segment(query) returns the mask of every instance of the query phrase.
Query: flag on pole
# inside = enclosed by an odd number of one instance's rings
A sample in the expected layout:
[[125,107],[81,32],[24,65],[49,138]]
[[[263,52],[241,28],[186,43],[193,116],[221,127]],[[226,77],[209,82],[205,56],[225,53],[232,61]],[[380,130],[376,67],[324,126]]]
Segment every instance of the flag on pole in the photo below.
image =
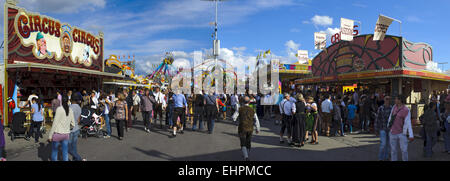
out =
[[343,18],[341,18],[341,26],[340,28],[341,34],[340,36],[341,40],[348,41],[352,41],[353,39],[353,33],[354,21],[349,19]]
[[263,55],[264,58],[266,58],[266,54],[267,55],[271,53],[270,49],[266,51],[265,51]]
[[393,20],[394,19],[381,15],[379,15],[379,17],[377,21],[375,29],[374,34],[373,40],[375,41],[384,40],[385,35],[389,27]]
[[314,39],[315,49],[319,49],[319,50],[327,48],[326,47],[326,33],[315,32],[314,35]]

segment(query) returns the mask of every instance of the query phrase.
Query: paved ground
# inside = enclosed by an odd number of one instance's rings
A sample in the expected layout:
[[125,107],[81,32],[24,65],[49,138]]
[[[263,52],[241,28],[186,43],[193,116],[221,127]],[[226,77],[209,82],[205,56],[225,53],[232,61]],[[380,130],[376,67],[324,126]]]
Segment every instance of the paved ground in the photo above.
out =
[[[124,140],[120,141],[116,138],[117,132],[113,123],[113,136],[109,139],[90,137],[86,139],[79,139],[78,147],[80,155],[90,161],[158,161],[164,160],[191,161],[238,161],[242,160],[237,134],[237,127],[229,121],[222,121],[216,123],[213,135],[199,132],[186,131],[175,138],[170,138],[169,131],[156,128],[150,133],[144,132],[142,122],[138,121],[130,131],[125,133]],[[262,128],[260,134],[254,136],[250,158],[255,161],[376,161],[379,143],[378,138],[370,134],[349,135],[345,137],[319,137],[319,145],[308,144],[300,149],[290,147],[285,144],[280,144],[278,135],[279,127],[269,120],[261,120]],[[51,146],[42,139],[40,143],[36,144],[32,141],[27,141],[19,139],[12,142],[8,139],[6,148],[9,161],[34,161],[49,160]],[[409,147],[410,160],[417,160],[450,161],[450,155],[443,152],[443,141],[439,142],[434,148],[436,152],[432,159],[422,157],[423,140],[417,138]]]

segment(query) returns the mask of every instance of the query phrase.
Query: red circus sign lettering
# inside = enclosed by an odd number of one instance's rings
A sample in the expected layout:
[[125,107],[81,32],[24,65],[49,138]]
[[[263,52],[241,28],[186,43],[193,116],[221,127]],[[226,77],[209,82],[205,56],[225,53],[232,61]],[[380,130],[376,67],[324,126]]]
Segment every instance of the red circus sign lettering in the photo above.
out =
[[[338,33],[337,33],[331,36],[331,43],[334,44],[340,41],[341,40],[340,36],[340,32]],[[358,25],[354,25],[353,36],[355,36],[359,35],[359,31],[356,29],[354,29],[358,27]]]

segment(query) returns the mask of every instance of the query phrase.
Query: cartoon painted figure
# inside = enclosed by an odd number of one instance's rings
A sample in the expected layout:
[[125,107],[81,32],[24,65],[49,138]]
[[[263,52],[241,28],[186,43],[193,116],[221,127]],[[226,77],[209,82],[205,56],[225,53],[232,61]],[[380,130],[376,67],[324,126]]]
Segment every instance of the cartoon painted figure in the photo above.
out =
[[37,55],[39,56],[44,55],[49,55],[50,57],[51,53],[47,50],[46,41],[44,37],[41,32],[38,32],[36,36],[37,51]]
[[84,51],[83,58],[84,63],[88,63],[89,61],[89,55],[90,57],[89,52],[89,48],[90,47],[86,46]]

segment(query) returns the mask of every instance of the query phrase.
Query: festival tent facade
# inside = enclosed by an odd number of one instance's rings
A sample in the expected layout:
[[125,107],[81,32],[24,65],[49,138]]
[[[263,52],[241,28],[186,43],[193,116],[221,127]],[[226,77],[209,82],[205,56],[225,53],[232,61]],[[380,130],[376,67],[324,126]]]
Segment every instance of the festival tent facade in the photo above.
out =
[[354,36],[353,41],[340,41],[328,47],[319,53],[313,60],[311,77],[296,80],[294,83],[304,85],[315,85],[325,87],[337,87],[340,89],[347,86],[356,84],[359,88],[395,96],[401,94],[407,96],[407,104],[412,110],[412,118],[416,120],[423,111],[423,107],[425,103],[429,102],[432,90],[445,90],[450,82],[450,76],[442,73],[436,72],[427,68],[427,65],[433,64],[433,55],[432,46],[426,43],[415,43],[407,40],[403,37],[393,36],[386,35],[385,39],[381,41],[373,41],[373,34]]
[[[15,101],[17,111],[17,106],[23,103],[32,92],[36,93],[44,102],[46,109],[50,106],[51,99],[55,98],[57,89],[62,92],[66,90],[100,90],[102,85],[103,79],[124,79],[123,75],[109,73],[104,71],[103,48],[103,35],[101,32],[97,35],[92,34],[76,27],[44,15],[37,13],[29,12],[22,8],[16,6],[14,1],[6,1],[4,9],[4,56],[5,60],[3,65],[2,74],[4,78],[2,96],[2,103],[6,102],[8,98]],[[13,109],[7,106],[3,106],[3,120],[5,125],[11,122],[11,118],[13,113]]]

